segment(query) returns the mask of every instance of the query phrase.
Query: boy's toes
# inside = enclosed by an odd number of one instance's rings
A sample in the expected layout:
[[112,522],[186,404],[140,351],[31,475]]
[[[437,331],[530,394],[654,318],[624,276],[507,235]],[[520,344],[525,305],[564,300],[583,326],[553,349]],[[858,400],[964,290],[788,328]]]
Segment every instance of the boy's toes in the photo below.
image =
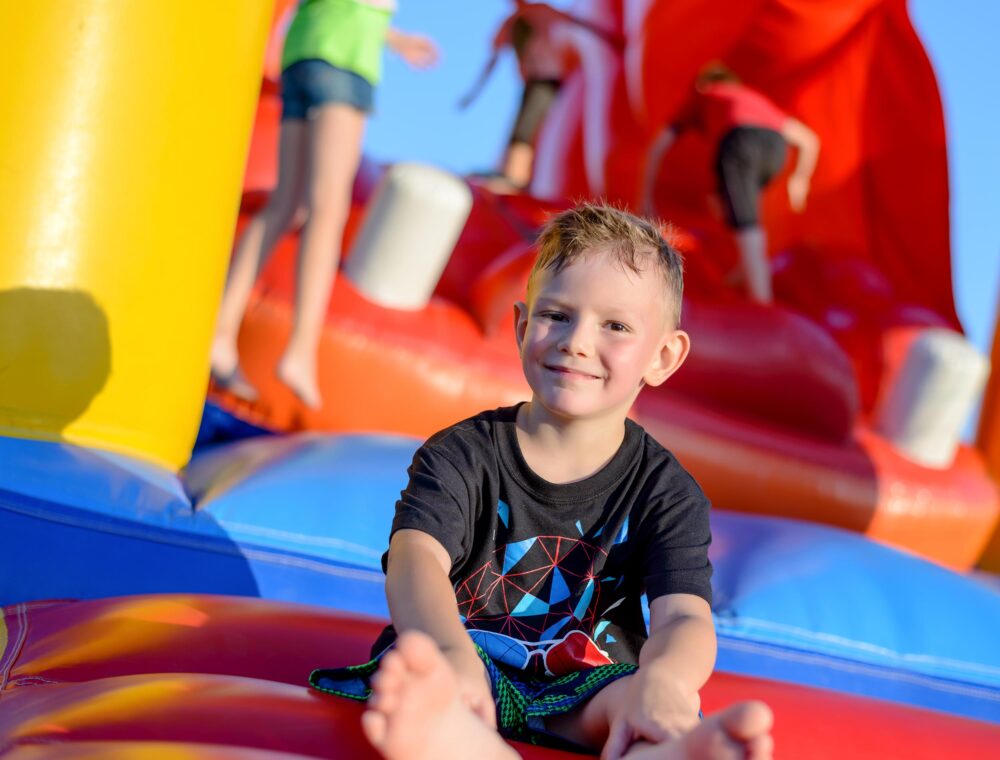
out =
[[774,745],[773,737],[769,734],[757,737],[747,742],[746,749],[746,757],[750,760],[769,760],[773,757]]
[[773,724],[773,714],[771,710],[765,703],[758,701],[750,701],[730,707],[721,714],[724,728],[730,736],[745,741],[750,741],[761,737],[768,736]]
[[376,749],[380,749],[385,745],[388,734],[388,720],[385,714],[376,709],[369,709],[364,712],[361,717],[362,729],[367,739]]
[[383,657],[378,671],[372,676],[371,681],[373,692],[369,702],[371,706],[385,713],[391,713],[396,710],[400,700],[401,692],[405,689],[407,677],[404,665],[399,657],[390,652]]
[[448,666],[436,644],[426,635],[418,632],[408,631],[400,635],[395,646],[394,650],[400,657],[408,670],[414,673],[421,674],[431,673],[443,667],[447,668]]

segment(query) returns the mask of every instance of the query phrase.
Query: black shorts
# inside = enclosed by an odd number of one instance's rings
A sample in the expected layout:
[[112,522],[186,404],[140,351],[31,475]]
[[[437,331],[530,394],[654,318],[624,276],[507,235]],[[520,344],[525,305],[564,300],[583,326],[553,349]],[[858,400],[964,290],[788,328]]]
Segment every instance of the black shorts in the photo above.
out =
[[756,127],[736,127],[728,132],[719,143],[715,166],[719,192],[725,207],[728,224],[737,230],[759,225],[760,192],[783,168],[787,155],[787,144],[781,134],[774,130]]
[[561,84],[560,80],[545,79],[543,80],[530,80],[525,83],[522,99],[518,114],[511,134],[510,143],[522,143],[533,144],[535,137],[543,119],[553,102],[559,90]]

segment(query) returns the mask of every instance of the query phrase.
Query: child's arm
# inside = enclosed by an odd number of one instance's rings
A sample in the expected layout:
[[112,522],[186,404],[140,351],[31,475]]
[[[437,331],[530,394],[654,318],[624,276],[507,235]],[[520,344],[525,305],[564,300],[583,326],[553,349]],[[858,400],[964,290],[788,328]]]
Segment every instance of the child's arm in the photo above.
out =
[[498,50],[494,50],[491,55],[473,86],[470,89],[460,100],[458,104],[458,109],[466,109],[476,99],[491,75],[498,61],[499,55]]
[[804,209],[810,188],[811,179],[817,162],[820,145],[819,137],[806,125],[794,118],[788,118],[782,126],[781,132],[782,136],[786,141],[797,149],[798,155],[796,166],[789,177],[787,186],[790,204],[794,211],[800,212]]
[[669,594],[653,600],[650,605],[650,635],[640,652],[638,673],[633,677],[620,711],[612,722],[603,757],[612,760],[620,758],[635,741],[661,742],[690,730],[697,723],[700,704],[699,691],[711,674],[716,656],[716,637],[709,604],[703,599],[692,594]]
[[419,630],[430,636],[437,644],[457,674],[463,697],[468,705],[491,726],[496,727],[495,711],[490,684],[486,671],[465,628],[461,623],[455,594],[449,578],[451,559],[443,544],[428,534],[418,530],[402,529],[393,533],[389,550],[386,583],[386,593],[393,625],[398,634],[408,630]]
[[439,57],[439,52],[433,40],[422,35],[404,32],[394,28],[388,28],[385,38],[387,46],[412,66],[421,69],[428,68],[436,63]]

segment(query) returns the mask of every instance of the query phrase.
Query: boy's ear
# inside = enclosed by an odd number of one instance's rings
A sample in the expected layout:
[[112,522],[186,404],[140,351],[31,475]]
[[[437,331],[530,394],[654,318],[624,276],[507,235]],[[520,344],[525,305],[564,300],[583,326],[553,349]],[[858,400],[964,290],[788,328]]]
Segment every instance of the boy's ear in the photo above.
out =
[[519,355],[522,348],[525,335],[528,323],[528,307],[524,302],[518,301],[514,303],[515,333]]
[[691,343],[689,335],[684,330],[674,329],[666,334],[660,344],[659,349],[643,378],[646,384],[652,386],[660,385],[679,369],[685,360],[690,350]]

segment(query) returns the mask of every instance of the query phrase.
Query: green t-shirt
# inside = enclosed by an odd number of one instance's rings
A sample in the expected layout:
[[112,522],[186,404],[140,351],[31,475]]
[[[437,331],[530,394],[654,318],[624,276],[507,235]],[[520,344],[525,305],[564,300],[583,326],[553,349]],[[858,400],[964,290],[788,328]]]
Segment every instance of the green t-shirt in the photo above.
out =
[[356,73],[376,86],[381,78],[383,49],[387,30],[392,14],[392,4],[378,0],[302,0],[286,36],[282,58],[282,70],[301,60],[314,59],[324,60],[337,67]]

